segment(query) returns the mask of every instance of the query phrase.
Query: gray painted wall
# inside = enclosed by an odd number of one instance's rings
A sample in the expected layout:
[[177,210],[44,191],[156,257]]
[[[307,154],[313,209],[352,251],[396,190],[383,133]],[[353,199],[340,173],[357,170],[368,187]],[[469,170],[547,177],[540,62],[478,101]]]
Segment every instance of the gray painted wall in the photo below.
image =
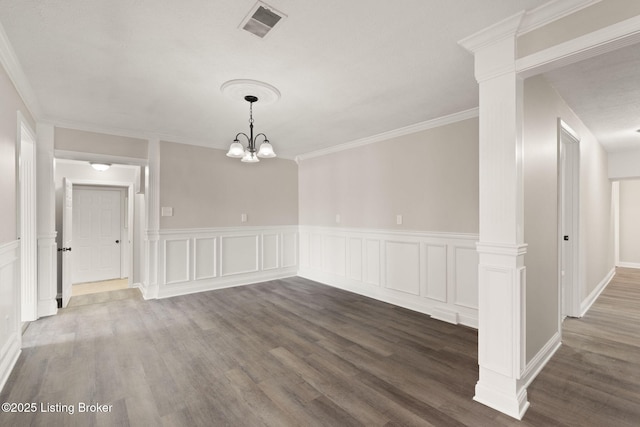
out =
[[[379,229],[400,229],[438,232],[479,233],[478,120],[474,118],[396,138],[301,161],[299,167],[300,225],[352,227]],[[403,215],[403,225],[396,225],[396,215]],[[340,222],[336,223],[336,215],[340,215]]]
[[580,136],[580,278],[583,300],[596,288],[614,266],[614,245],[611,184],[608,178],[607,163],[607,154],[590,132],[542,76],[526,79],[524,90],[524,178],[525,242],[528,246],[525,262],[527,273],[526,323],[527,327],[527,361],[531,360],[537,353],[558,330],[559,289],[558,276],[558,143],[557,136],[558,118],[562,119]]
[[[226,152],[222,150],[162,141],[160,148],[160,207],[173,207],[173,216],[160,218],[160,229],[202,228],[208,227],[294,225],[298,224],[298,167],[295,161],[277,158],[261,160],[258,164],[246,164],[239,160],[226,157]],[[242,213],[247,214],[247,222],[241,223]]]

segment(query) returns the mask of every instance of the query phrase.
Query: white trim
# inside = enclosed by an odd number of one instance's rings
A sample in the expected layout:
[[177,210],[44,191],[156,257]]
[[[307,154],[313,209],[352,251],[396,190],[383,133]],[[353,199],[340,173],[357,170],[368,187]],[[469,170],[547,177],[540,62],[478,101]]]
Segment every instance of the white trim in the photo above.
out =
[[300,225],[300,229],[312,230],[318,232],[336,233],[363,234],[368,236],[381,234],[402,237],[426,238],[433,239],[455,239],[476,241],[479,239],[479,235],[475,233],[454,233],[435,231],[398,230],[388,229],[349,228],[343,227],[312,226],[304,225]]
[[[16,363],[21,352],[21,345],[22,341],[20,312],[21,298],[20,273],[20,240],[15,240],[0,245],[0,289],[4,295],[10,295],[14,301],[5,301],[4,309],[0,309],[2,316],[2,320],[5,325],[6,331],[6,340],[0,344],[0,391],[3,388]],[[2,279],[11,279],[4,281]]]
[[516,71],[524,78],[538,74],[567,65],[640,42],[640,15],[559,44],[516,60]]
[[474,53],[481,49],[499,42],[506,39],[513,38],[516,34],[526,12],[523,10],[494,24],[464,38],[458,41],[458,44],[469,52]]
[[34,91],[28,80],[11,44],[2,24],[0,22],[0,62],[6,71],[9,77],[21,98],[36,121],[42,116],[42,110]]
[[[21,255],[20,259],[21,269],[21,316],[23,321],[32,321],[38,318],[37,310],[38,302],[38,274],[37,206],[38,202],[37,197],[38,186],[37,177],[37,139],[34,131],[21,111],[17,111],[17,121],[16,144],[18,156],[17,171],[18,169],[17,206],[19,234],[21,241]],[[31,146],[31,154],[27,156],[22,152],[26,144]]]
[[[558,323],[561,330],[562,321],[565,316],[580,317],[580,305],[581,276],[580,267],[580,170],[581,166],[580,151],[580,137],[565,121],[558,117],[557,124],[558,175],[557,179],[558,185],[558,254],[559,258],[558,267],[559,299],[560,303]],[[563,250],[563,238],[565,232],[570,236],[572,258],[569,262],[572,268],[571,273],[572,281],[564,290],[564,301],[562,297],[563,267],[568,263],[562,258]],[[569,203],[574,216],[570,219],[572,230],[564,230],[565,215],[564,208]],[[573,192],[572,200],[565,200],[565,188],[567,179],[571,180]],[[577,151],[572,158],[567,157],[568,144],[577,146]],[[567,176],[565,169],[567,162],[573,162],[572,176]],[[568,304],[568,310],[565,311],[565,299]]]
[[549,340],[527,364],[521,378],[524,383],[524,387],[528,387],[538,375],[562,345],[560,332],[556,332]]
[[598,298],[603,291],[604,291],[615,275],[615,268],[614,266],[605,277],[594,289],[581,304],[581,317],[583,317],[588,311]]
[[613,206],[614,232],[614,262],[616,266],[620,266],[620,181],[613,181],[612,184],[612,202]]
[[618,268],[619,267],[626,268],[640,269],[640,263],[624,262],[621,261],[617,263]]
[[296,156],[295,162],[338,152],[367,145],[378,142],[443,126],[472,118],[478,117],[479,111],[477,107],[471,109],[462,111],[400,128],[334,146],[319,150]]
[[197,234],[200,238],[203,235],[216,235],[228,233],[264,232],[269,230],[278,231],[284,230],[287,231],[293,231],[297,232],[299,226],[289,225],[284,226],[258,226],[224,227],[193,228],[173,229],[163,229],[158,231],[158,236],[188,235]]
[[598,3],[602,0],[553,0],[538,7],[526,13],[520,25],[518,36],[542,27],[557,20],[577,12]]

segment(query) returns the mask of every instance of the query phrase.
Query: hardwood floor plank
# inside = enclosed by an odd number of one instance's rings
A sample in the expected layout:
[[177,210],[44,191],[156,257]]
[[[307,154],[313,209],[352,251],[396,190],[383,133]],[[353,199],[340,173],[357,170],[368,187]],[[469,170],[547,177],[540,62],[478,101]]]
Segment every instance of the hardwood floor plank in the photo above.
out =
[[584,318],[564,321],[563,345],[528,390],[531,407],[520,422],[471,400],[477,378],[477,331],[441,322],[422,314],[298,278],[271,281],[260,284],[159,300],[144,301],[135,288],[108,295],[83,297],[58,315],[31,322],[25,333],[23,351],[0,396],[2,402],[37,402],[71,404],[99,402],[113,406],[110,413],[0,413],[0,425],[67,426],[131,425],[202,426],[344,426],[526,426],[640,426],[640,270],[619,269],[615,277]]

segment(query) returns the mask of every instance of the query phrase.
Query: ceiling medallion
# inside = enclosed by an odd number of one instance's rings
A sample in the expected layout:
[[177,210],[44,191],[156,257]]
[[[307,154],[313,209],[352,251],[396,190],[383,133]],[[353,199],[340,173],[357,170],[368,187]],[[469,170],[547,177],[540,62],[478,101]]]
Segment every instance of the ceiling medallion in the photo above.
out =
[[239,101],[246,101],[246,96],[253,96],[259,98],[261,105],[267,105],[275,103],[279,100],[281,95],[278,89],[271,85],[270,84],[259,81],[247,79],[238,79],[225,82],[220,88],[221,92],[226,96],[231,99]]

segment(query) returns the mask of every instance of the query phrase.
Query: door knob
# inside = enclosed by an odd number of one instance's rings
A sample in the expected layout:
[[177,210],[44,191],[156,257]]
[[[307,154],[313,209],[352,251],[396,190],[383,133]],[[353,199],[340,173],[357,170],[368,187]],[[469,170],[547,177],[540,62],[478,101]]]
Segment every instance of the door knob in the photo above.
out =
[[115,243],[119,244],[120,242],[120,240],[116,240]]

